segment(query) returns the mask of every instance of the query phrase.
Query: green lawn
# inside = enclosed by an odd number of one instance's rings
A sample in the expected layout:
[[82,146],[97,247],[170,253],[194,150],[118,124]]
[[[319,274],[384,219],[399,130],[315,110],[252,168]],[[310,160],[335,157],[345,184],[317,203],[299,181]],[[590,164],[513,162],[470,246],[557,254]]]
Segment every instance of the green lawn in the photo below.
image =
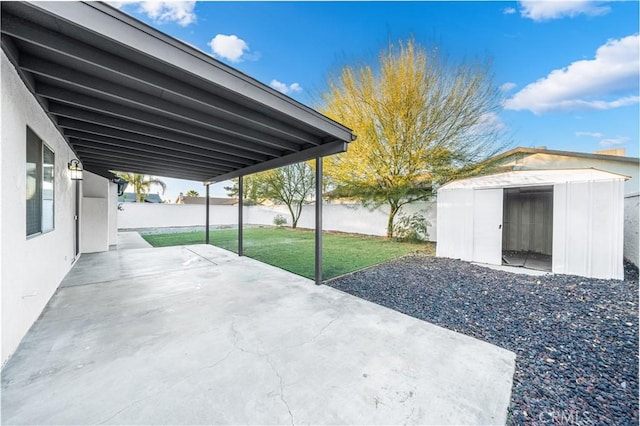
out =
[[[347,234],[325,233],[323,237],[323,278],[327,279],[373,265],[419,250],[434,255],[434,243],[412,243],[391,241],[384,238]],[[253,227],[244,230],[244,255],[278,267],[308,278],[314,278],[314,232],[306,230],[294,230],[287,228]],[[143,238],[155,247],[204,243],[206,233],[200,232],[143,235]],[[237,229],[211,231],[210,242],[214,245],[237,253]]]

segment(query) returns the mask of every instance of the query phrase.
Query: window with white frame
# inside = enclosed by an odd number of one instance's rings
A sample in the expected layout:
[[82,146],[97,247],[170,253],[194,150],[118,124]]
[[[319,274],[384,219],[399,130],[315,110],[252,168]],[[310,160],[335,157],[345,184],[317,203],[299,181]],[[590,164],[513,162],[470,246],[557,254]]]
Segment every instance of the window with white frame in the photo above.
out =
[[54,226],[54,192],[55,158],[54,152],[27,126],[26,161],[26,236],[31,236],[53,230]]

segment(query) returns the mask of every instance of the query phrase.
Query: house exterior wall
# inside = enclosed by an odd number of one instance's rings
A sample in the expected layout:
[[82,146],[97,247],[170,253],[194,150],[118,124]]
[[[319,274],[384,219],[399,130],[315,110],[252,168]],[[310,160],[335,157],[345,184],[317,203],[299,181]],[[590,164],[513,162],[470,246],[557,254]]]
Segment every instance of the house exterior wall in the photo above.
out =
[[[118,228],[126,229],[184,226],[205,226],[205,205],[160,204],[140,203],[126,203],[122,205],[123,211],[118,211]],[[359,205],[333,204],[324,204],[323,209],[323,230],[356,233],[381,236],[386,235],[387,217],[388,210],[384,208],[372,211]],[[245,206],[243,213],[243,224],[260,225],[273,225],[273,220],[276,215],[281,214],[285,216],[290,225],[290,215],[286,206]],[[210,209],[210,220],[212,225],[237,225],[238,206],[220,205],[212,205]],[[423,203],[416,203],[403,208],[406,213],[421,212],[431,224],[428,228],[429,240],[436,241],[436,205],[435,201]],[[297,226],[304,228],[315,228],[315,218],[314,205],[305,205]]]
[[[22,338],[40,314],[74,261],[74,227],[75,187],[68,174],[67,165],[74,155],[50,120],[24,84],[3,51],[1,55],[1,103],[0,184],[1,190],[0,243],[1,319],[2,323],[1,350],[2,366],[15,350]],[[55,169],[54,184],[55,196],[54,219],[55,223],[53,231],[26,238],[26,129],[28,125],[55,154]]]

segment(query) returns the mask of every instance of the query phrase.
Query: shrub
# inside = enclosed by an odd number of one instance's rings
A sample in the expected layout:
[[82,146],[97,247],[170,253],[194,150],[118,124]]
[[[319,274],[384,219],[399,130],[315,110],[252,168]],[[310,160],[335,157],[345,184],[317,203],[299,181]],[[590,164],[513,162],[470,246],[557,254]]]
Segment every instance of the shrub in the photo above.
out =
[[394,238],[399,241],[403,241],[416,242],[425,240],[428,236],[427,227],[431,225],[421,213],[414,213],[409,215],[401,214],[394,223]]
[[279,227],[283,226],[287,224],[287,219],[284,215],[280,214],[279,214],[275,216],[273,220],[274,225],[278,226]]

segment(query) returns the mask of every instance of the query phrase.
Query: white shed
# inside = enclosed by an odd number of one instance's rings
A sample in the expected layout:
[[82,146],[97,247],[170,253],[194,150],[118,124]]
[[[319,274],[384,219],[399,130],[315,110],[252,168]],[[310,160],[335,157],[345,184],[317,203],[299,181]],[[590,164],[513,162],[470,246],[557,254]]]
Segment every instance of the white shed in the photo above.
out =
[[437,213],[437,256],[497,265],[507,264],[551,271],[555,273],[572,274],[588,277],[611,279],[623,279],[624,182],[628,177],[594,169],[573,169],[569,170],[531,170],[515,171],[454,181],[443,186],[438,190]]

